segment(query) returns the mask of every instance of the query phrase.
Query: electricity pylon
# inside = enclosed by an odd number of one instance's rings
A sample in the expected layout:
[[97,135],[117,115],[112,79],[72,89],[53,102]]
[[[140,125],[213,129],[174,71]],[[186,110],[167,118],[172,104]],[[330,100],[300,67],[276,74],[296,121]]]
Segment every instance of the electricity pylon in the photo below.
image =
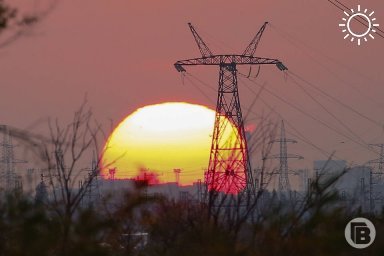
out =
[[[174,65],[178,72],[185,72],[185,66],[208,65],[219,66],[218,96],[217,100],[215,120],[209,163],[205,178],[208,191],[215,191],[236,194],[245,190],[251,192],[255,192],[255,185],[252,176],[244,125],[239,96],[237,78],[237,65],[266,65],[271,64],[275,65],[282,71],[287,69],[280,60],[258,57],[254,56],[256,50],[267,24],[267,21],[261,28],[243,53],[238,55],[234,54],[214,55],[190,23],[188,23],[202,57],[177,61]],[[228,135],[228,127],[232,127],[235,131],[233,135]]]
[[180,169],[174,169],[173,172],[174,170],[176,184],[179,185],[180,185],[180,174],[182,170]]
[[376,207],[375,206],[375,201],[377,200],[381,201],[383,198],[382,192],[377,188],[383,184],[383,179],[384,171],[383,173],[384,163],[384,144],[370,144],[369,146],[377,147],[381,149],[380,150],[379,158],[377,159],[372,160],[368,161],[369,166],[370,165],[375,165],[377,166],[372,166],[370,177],[369,201],[370,207],[370,212],[373,213]]
[[41,180],[39,184],[37,185],[36,190],[35,197],[35,201],[41,203],[47,203],[49,199],[48,190],[48,188],[46,184],[45,185],[44,176],[42,172],[41,174]]
[[281,127],[280,138],[272,141],[271,143],[278,142],[280,146],[280,151],[279,155],[274,155],[269,158],[280,159],[279,174],[278,172],[279,178],[279,184],[278,191],[281,192],[287,192],[291,191],[290,183],[289,181],[288,158],[299,159],[303,159],[303,157],[298,155],[292,154],[288,154],[287,149],[287,143],[297,143],[297,141],[292,139],[288,139],[286,138],[284,122],[282,119],[281,123]]
[[2,148],[2,154],[0,163],[1,167],[0,179],[2,182],[6,193],[12,192],[13,190],[21,188],[20,178],[16,175],[15,168],[15,164],[22,163],[26,163],[26,161],[14,159],[14,147],[8,126],[4,125],[1,125],[0,130],[3,134],[3,138],[0,144]]
[[380,148],[380,154],[378,159],[371,160],[367,163],[372,164],[378,164],[378,168],[377,168],[379,173],[383,173],[384,161],[384,144],[369,144],[369,146],[376,147]]
[[99,203],[101,198],[99,184],[99,178],[100,170],[98,161],[95,155],[94,153],[91,164],[91,168],[86,170],[87,172],[88,178],[87,176],[85,183],[81,182],[79,186],[85,186],[84,197],[83,195],[82,201],[83,205],[87,206],[88,207],[93,207]]

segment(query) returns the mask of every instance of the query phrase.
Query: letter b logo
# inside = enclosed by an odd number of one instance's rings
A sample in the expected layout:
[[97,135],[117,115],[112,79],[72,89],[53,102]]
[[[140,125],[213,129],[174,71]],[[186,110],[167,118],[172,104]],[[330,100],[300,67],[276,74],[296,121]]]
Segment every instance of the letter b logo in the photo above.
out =
[[375,228],[371,221],[367,219],[363,218],[356,218],[354,219],[348,223],[345,229],[345,237],[348,243],[352,246],[356,248],[361,249],[365,248],[371,245],[373,242],[375,238],[376,234]]

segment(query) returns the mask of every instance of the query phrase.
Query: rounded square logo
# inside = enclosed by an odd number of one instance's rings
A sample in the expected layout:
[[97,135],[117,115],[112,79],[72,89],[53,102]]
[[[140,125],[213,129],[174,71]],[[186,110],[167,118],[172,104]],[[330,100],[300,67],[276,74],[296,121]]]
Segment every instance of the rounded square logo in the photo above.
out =
[[369,220],[365,218],[356,218],[352,220],[346,225],[345,232],[345,237],[348,243],[353,247],[358,249],[362,249],[366,248],[371,245],[374,241],[376,236],[376,231],[374,226],[372,222]]

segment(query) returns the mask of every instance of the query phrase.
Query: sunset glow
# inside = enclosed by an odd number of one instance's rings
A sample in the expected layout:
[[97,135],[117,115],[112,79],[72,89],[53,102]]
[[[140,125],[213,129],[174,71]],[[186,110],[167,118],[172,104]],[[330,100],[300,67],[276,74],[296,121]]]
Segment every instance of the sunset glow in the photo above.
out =
[[[105,152],[103,158],[103,166],[110,164],[108,168],[104,168],[103,173],[104,178],[111,178],[109,169],[115,168],[114,179],[129,179],[150,177],[152,183],[164,183],[176,181],[175,169],[180,169],[179,180],[181,185],[189,185],[199,180],[204,181],[204,172],[208,165],[215,115],[214,111],[204,106],[178,102],[146,106],[138,109],[120,123],[110,136],[105,146]],[[229,124],[224,134],[229,139],[233,136],[235,129]]]

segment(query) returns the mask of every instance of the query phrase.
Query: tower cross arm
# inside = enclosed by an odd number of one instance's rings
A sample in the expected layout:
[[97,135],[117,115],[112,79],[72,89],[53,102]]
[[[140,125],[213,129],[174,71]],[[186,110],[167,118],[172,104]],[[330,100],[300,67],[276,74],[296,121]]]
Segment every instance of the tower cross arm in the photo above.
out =
[[384,163],[382,159],[373,159],[375,160],[371,160],[366,163],[368,164],[377,164]]
[[258,57],[242,55],[212,55],[214,56],[206,57],[189,59],[177,61],[174,65],[178,72],[184,72],[185,70],[183,66],[209,65],[223,65],[228,64],[228,65],[232,64],[241,65],[254,65],[273,64],[277,66],[281,71],[288,69],[282,62],[277,59],[274,59]]
[[299,155],[293,154],[287,154],[286,156],[276,155],[272,155],[268,157],[265,158],[268,159],[277,159],[286,158],[297,159],[301,160],[305,158]]
[[285,138],[283,139],[276,139],[269,142],[271,144],[278,142],[279,143],[285,143],[283,142],[288,143],[295,143],[293,144],[297,143],[297,141],[293,139],[289,139]]

